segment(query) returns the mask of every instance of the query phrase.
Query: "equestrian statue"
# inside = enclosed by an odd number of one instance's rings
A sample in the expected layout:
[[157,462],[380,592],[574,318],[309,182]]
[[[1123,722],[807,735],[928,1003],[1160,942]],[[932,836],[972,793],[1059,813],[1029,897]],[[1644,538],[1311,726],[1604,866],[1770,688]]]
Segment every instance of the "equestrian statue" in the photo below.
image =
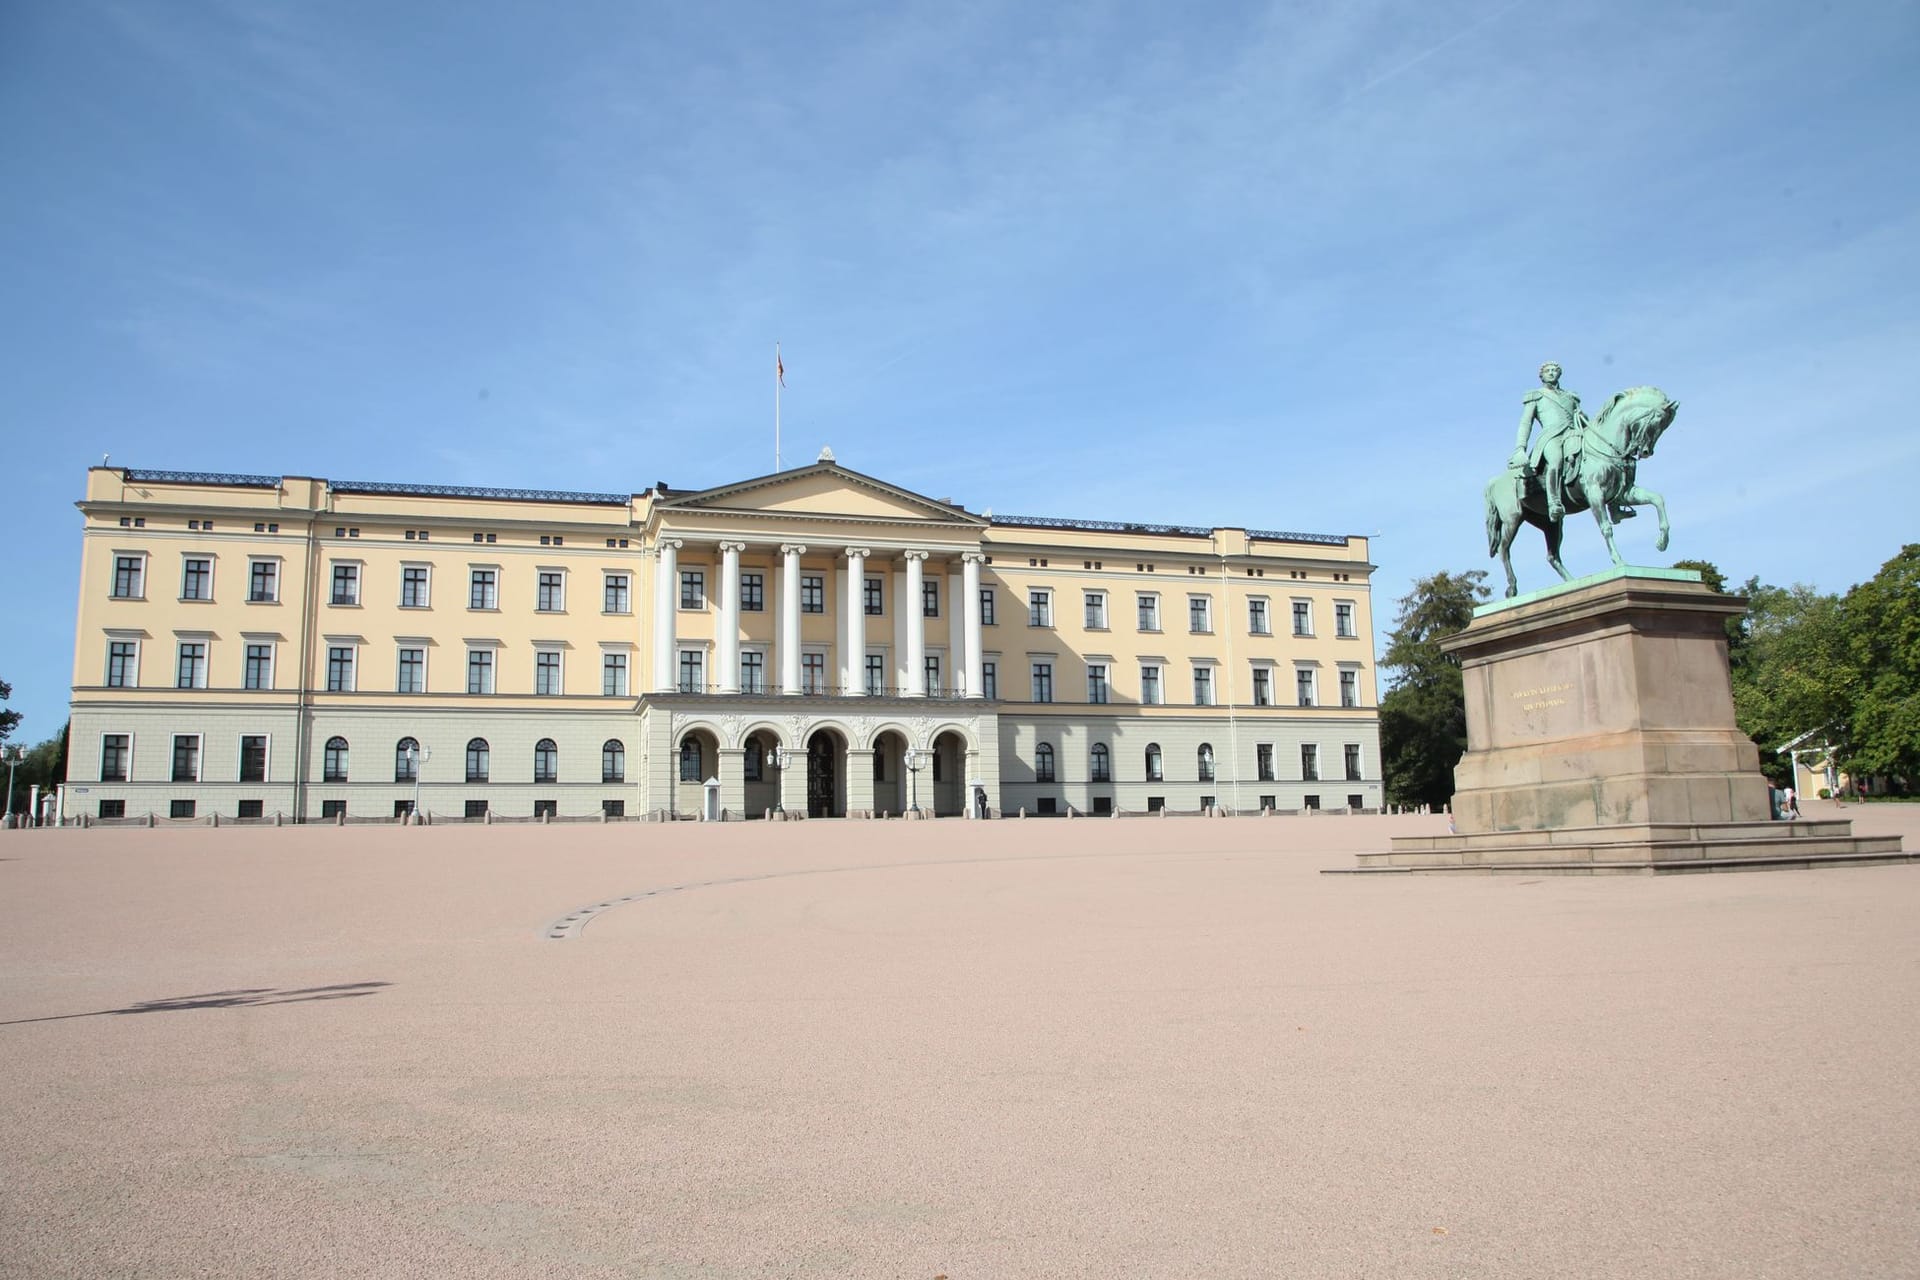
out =
[[[1670,528],[1662,495],[1636,484],[1637,461],[1652,455],[1657,442],[1674,417],[1679,405],[1654,387],[1635,387],[1616,393],[1591,420],[1581,409],[1579,397],[1560,387],[1561,367],[1550,361],[1539,369],[1541,386],[1525,394],[1516,445],[1505,470],[1490,479],[1485,490],[1489,555],[1498,555],[1506,574],[1506,597],[1518,594],[1509,551],[1522,521],[1543,530],[1550,566],[1566,581],[1572,577],[1561,562],[1562,521],[1568,513],[1591,509],[1615,566],[1625,563],[1614,542],[1614,523],[1633,516],[1633,506],[1652,505],[1661,521],[1655,549],[1666,550]],[[1529,438],[1536,423],[1540,429],[1529,449]]]

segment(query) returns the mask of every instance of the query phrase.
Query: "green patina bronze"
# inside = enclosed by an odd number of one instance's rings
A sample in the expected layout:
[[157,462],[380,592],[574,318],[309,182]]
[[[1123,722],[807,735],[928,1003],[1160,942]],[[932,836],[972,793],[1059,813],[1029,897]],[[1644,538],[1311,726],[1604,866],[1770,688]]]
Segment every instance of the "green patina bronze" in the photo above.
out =
[[1659,515],[1660,529],[1655,548],[1665,550],[1671,532],[1664,500],[1657,492],[1637,486],[1637,461],[1652,454],[1660,436],[1672,421],[1679,405],[1654,387],[1632,387],[1611,397],[1591,420],[1581,409],[1579,397],[1560,386],[1561,366],[1550,361],[1538,371],[1542,386],[1526,393],[1515,448],[1505,471],[1489,479],[1485,492],[1489,554],[1500,557],[1506,576],[1506,597],[1519,591],[1510,559],[1510,547],[1523,521],[1543,530],[1550,565],[1564,581],[1572,578],[1559,557],[1565,514],[1591,509],[1616,567],[1626,564],[1614,542],[1614,523],[1633,515],[1632,507],[1651,504]]

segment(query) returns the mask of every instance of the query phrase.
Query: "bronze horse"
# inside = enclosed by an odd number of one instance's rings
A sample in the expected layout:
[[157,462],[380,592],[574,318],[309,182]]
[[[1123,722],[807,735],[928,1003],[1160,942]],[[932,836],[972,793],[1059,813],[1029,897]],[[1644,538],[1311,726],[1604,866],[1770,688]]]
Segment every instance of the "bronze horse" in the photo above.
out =
[[[1654,387],[1635,387],[1614,394],[1591,420],[1571,434],[1564,462],[1564,487],[1567,513],[1591,509],[1616,567],[1625,563],[1614,542],[1614,520],[1632,514],[1627,508],[1651,504],[1656,510],[1661,524],[1655,548],[1665,551],[1671,529],[1662,495],[1636,484],[1636,462],[1653,454],[1656,443],[1675,416],[1679,405]],[[1517,585],[1510,557],[1510,548],[1522,521],[1543,530],[1550,565],[1564,581],[1572,578],[1561,561],[1562,521],[1549,518],[1543,477],[1526,468],[1511,467],[1490,479],[1485,490],[1489,556],[1499,556],[1506,574],[1506,597],[1517,595]]]

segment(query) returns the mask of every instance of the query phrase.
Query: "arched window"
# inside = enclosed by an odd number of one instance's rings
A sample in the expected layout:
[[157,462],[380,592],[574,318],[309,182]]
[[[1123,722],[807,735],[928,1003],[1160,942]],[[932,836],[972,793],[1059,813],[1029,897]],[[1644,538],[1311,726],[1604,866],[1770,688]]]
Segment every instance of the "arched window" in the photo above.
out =
[[411,737],[404,737],[396,744],[394,781],[398,783],[409,783],[418,780],[419,753],[420,749],[416,740]]
[[469,741],[466,748],[466,781],[484,783],[489,781],[490,765],[490,751],[488,742],[483,738],[476,738]]
[[602,754],[602,783],[624,783],[625,748],[621,740],[610,739],[603,743]]
[[1039,743],[1035,749],[1035,766],[1036,780],[1040,782],[1053,782],[1055,778],[1055,756],[1053,747],[1046,743]]
[[762,745],[758,739],[750,739],[745,748],[743,759],[743,769],[744,781],[757,782],[763,780],[764,766],[764,754]]
[[1163,781],[1162,753],[1159,743],[1150,743],[1145,749],[1145,765],[1146,781]]
[[347,740],[343,737],[334,736],[325,743],[323,762],[323,781],[330,783],[343,783],[348,781],[348,762],[349,748]]
[[1202,743],[1198,748],[1197,759],[1198,780],[1203,783],[1215,781],[1214,753],[1211,745]]
[[1091,749],[1091,782],[1108,782],[1112,781],[1109,749],[1104,743],[1095,743]]
[[700,744],[698,739],[690,735],[681,742],[679,756],[679,777],[681,782],[702,782],[702,753]]
[[553,739],[541,739],[536,744],[534,751],[534,782],[538,784],[557,783],[558,761],[557,747]]

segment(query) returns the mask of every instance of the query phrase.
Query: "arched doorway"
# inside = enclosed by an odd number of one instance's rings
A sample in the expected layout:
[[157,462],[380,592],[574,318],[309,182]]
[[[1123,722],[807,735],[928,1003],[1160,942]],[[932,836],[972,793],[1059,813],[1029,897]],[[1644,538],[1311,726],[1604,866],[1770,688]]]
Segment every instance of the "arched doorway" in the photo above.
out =
[[770,730],[761,729],[750,733],[745,740],[742,755],[743,783],[746,817],[757,818],[780,806],[780,772],[776,764],[777,736]]
[[846,812],[846,743],[838,732],[822,727],[811,734],[807,742],[807,812],[809,817],[844,817]]
[[888,815],[898,815],[904,812],[908,802],[905,759],[906,743],[902,734],[891,730],[882,732],[874,738],[872,759],[874,800],[874,811]]
[[960,816],[965,810],[965,784],[966,746],[964,738],[957,732],[950,730],[938,735],[933,742],[931,767],[929,771],[931,782],[931,802],[935,816]]
[[677,742],[673,767],[675,811],[676,815],[695,816],[701,814],[704,801],[704,784],[708,778],[717,777],[719,765],[718,740],[714,733],[704,727],[687,730]]

